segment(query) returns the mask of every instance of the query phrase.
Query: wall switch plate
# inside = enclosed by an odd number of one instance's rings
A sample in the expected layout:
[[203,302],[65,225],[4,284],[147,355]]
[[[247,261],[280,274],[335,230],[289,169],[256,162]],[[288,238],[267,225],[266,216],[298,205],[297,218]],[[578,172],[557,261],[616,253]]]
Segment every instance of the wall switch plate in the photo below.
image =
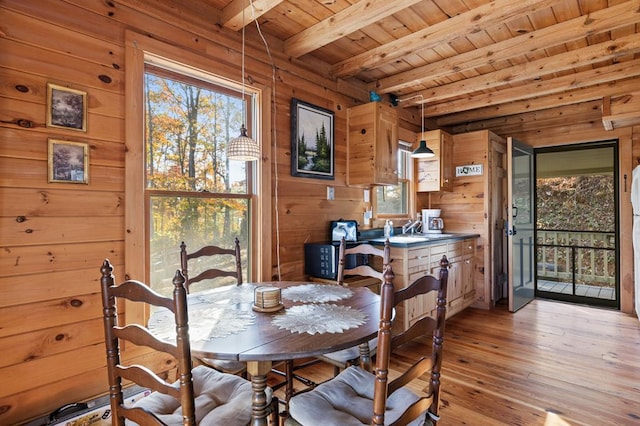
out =
[[365,203],[369,203],[370,201],[370,190],[368,189],[364,189],[363,199]]
[[335,191],[334,187],[330,186],[328,186],[327,189],[327,200],[334,200],[335,198]]

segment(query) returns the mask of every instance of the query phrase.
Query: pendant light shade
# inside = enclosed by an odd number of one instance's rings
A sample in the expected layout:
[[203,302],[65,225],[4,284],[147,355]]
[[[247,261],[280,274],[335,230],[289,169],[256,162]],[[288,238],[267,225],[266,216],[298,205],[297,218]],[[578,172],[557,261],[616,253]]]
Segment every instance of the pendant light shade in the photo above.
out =
[[427,147],[426,142],[424,139],[419,142],[419,147],[415,150],[412,152],[411,157],[414,158],[431,158],[435,156],[435,154],[431,149]]
[[240,132],[240,136],[232,139],[229,142],[227,153],[228,158],[232,160],[249,161],[254,161],[260,159],[260,148],[256,142],[247,136],[247,130],[243,123]]
[[[424,102],[421,102],[421,121],[422,139],[419,143],[418,148],[412,152],[411,157],[414,158],[431,158],[435,156],[435,153],[431,149],[427,147],[426,141],[424,138]],[[421,97],[422,99],[422,95],[418,95]]]

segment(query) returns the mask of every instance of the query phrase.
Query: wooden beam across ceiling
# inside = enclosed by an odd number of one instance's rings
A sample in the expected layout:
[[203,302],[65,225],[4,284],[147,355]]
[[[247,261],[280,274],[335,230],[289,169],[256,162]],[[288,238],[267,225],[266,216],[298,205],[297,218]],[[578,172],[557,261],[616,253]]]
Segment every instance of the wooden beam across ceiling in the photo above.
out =
[[532,83],[488,93],[481,93],[457,99],[452,99],[437,105],[434,109],[425,111],[425,116],[447,114],[479,108],[554,94],[611,82],[618,80],[623,76],[627,78],[640,76],[640,59],[636,59],[603,67],[541,81],[536,81]]
[[361,71],[379,67],[426,49],[435,48],[444,43],[448,43],[455,39],[476,33],[490,27],[543,8],[549,7],[554,4],[554,0],[497,0],[490,3],[483,5],[411,34],[340,62],[334,65],[332,71],[333,75],[339,77],[353,76]]
[[356,3],[328,18],[287,39],[284,45],[286,53],[296,58],[319,48],[356,31],[417,3],[422,0],[365,0]]
[[220,16],[220,23],[225,27],[237,31],[243,28],[243,21],[245,26],[258,18],[284,1],[285,0],[234,0],[222,9]]
[[370,90],[375,90],[379,93],[390,93],[408,88],[415,85],[439,79],[451,74],[459,73],[499,61],[507,60],[523,54],[522,46],[526,44],[526,53],[532,53],[564,44],[627,25],[640,22],[640,16],[637,1],[630,1],[594,12],[586,16],[582,16],[493,44],[456,55],[452,57],[390,76],[371,84]]
[[[497,105],[442,116],[436,119],[437,127],[445,127],[457,124],[483,120],[535,111],[563,106],[600,99],[604,96],[622,96],[637,91],[640,86],[640,78],[631,78],[624,80],[619,80],[610,83],[592,86],[561,93],[528,99]],[[445,104],[425,105],[425,116],[436,116],[440,114],[436,110],[444,105]]]

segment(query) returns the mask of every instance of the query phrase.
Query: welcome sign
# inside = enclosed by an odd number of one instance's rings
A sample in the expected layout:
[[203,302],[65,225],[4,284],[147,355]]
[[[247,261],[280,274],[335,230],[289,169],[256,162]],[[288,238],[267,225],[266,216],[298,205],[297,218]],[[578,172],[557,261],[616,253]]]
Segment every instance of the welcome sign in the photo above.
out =
[[478,176],[483,175],[483,164],[475,164],[471,165],[457,166],[456,171],[455,177],[463,176]]

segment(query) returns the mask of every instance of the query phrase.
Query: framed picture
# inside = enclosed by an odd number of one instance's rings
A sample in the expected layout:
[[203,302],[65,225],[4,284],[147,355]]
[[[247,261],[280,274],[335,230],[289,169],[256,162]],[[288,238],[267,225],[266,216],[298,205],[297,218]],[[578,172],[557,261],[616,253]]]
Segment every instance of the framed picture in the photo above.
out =
[[296,176],[323,179],[334,179],[335,150],[334,121],[334,112],[293,98],[291,105],[292,126],[291,130],[292,148],[292,167],[291,172],[292,176]]
[[47,85],[47,127],[54,127],[86,132],[87,126],[87,93],[82,91],[72,89],[49,83]]
[[82,143],[49,139],[48,155],[48,182],[88,184],[89,168],[88,144]]

